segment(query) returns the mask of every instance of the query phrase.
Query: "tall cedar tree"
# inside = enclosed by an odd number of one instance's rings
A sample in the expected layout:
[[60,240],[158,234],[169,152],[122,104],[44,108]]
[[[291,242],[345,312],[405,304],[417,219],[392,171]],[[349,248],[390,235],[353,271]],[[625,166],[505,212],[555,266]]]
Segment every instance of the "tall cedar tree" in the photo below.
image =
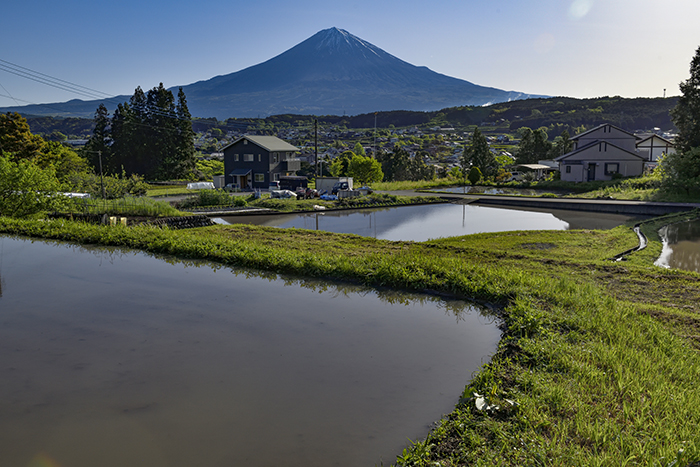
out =
[[677,148],[682,152],[687,152],[694,148],[700,147],[700,47],[698,47],[690,65],[690,78],[680,84],[681,95],[675,108],[671,110],[671,115],[673,120],[679,131],[675,143]]
[[194,133],[192,127],[191,117],[183,90],[179,90],[177,104],[171,91],[167,90],[162,83],[146,93],[138,86],[129,102],[118,105],[109,124],[98,123],[97,119],[103,117],[103,110],[97,109],[95,130],[89,144],[96,147],[103,141],[111,142],[107,157],[103,157],[103,168],[105,173],[120,174],[139,174],[148,179],[177,179],[186,178],[195,167],[194,144]]
[[480,132],[478,128],[475,128],[470,145],[466,147],[463,156],[463,161],[462,166],[465,167],[468,165],[479,168],[484,178],[490,178],[496,175],[498,163],[490,149],[486,137]]
[[111,159],[111,134],[109,113],[104,104],[100,104],[95,113],[93,134],[83,149],[82,152],[85,157],[98,172],[100,168],[100,160],[105,171],[106,165]]

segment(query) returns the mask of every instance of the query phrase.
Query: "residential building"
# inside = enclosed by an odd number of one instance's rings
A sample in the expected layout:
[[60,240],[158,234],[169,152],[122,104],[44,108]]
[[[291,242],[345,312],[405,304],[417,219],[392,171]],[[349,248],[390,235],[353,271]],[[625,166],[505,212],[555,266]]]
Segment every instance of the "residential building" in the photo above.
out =
[[604,124],[590,130],[572,137],[573,147],[572,151],[553,160],[558,163],[562,180],[577,182],[600,180],[610,180],[619,174],[624,177],[641,175],[647,165],[653,163],[660,153],[663,139],[663,152],[669,152],[672,148],[672,143],[657,136],[641,140],[634,134],[610,124]]
[[224,171],[226,178],[226,184],[230,183],[241,189],[257,189],[268,188],[271,182],[279,181],[281,176],[290,175],[295,175],[300,168],[300,161],[296,156],[298,148],[274,136],[244,135],[222,149],[224,156]]

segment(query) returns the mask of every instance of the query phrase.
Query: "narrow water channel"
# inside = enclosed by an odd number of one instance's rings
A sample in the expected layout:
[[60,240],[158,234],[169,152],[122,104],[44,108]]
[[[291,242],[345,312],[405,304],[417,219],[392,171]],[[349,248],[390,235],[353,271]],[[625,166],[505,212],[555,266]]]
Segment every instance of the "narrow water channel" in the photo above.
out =
[[468,303],[261,274],[200,263],[183,263],[131,251],[109,250],[0,236],[0,464],[11,466],[121,467],[262,466],[366,466],[391,464],[408,442],[426,435],[429,424],[454,407],[466,383],[495,350],[500,334],[493,320]]

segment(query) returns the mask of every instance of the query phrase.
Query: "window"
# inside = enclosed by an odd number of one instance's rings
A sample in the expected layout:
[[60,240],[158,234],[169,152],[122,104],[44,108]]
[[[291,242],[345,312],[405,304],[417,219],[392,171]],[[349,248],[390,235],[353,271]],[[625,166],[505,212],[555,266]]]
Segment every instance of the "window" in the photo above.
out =
[[256,173],[255,175],[254,173],[255,182],[259,182],[258,183],[266,181],[265,180],[265,174],[263,173]]
[[619,173],[619,163],[606,163],[605,166],[605,173],[606,175],[610,175],[615,173]]
[[261,162],[261,154],[258,154],[258,162]]
[[279,181],[280,179],[280,173],[274,173],[273,176],[273,180],[275,181]]
[[234,161],[238,162],[239,160],[239,154],[234,154]]
[[252,162],[254,159],[254,155],[252,154],[244,154],[243,156],[243,160],[247,162]]
[[273,163],[278,163],[279,161],[279,154],[277,153],[273,153],[272,157],[273,159]]
[[567,165],[566,168],[565,172],[567,173],[571,173],[571,169],[572,169],[570,165]]

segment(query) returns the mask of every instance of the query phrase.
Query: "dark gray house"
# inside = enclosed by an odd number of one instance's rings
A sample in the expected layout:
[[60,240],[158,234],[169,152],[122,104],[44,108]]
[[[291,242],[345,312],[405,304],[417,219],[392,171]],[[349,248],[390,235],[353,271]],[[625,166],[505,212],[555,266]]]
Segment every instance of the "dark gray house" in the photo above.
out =
[[269,187],[270,182],[279,181],[281,176],[294,175],[300,168],[300,161],[296,156],[298,148],[274,136],[245,135],[230,144],[223,149],[224,157],[224,172],[226,177],[225,184],[231,183],[242,189],[260,189]]

